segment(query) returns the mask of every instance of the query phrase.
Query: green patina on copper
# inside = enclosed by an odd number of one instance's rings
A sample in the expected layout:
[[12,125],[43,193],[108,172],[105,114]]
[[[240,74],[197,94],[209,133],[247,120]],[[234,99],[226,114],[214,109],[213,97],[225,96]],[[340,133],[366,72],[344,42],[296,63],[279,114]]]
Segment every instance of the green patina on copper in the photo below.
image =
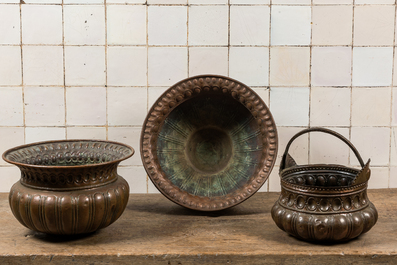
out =
[[247,183],[253,175],[259,163],[263,146],[259,128],[256,121],[250,112],[241,104],[231,97],[220,96],[213,94],[194,98],[183,103],[171,112],[162,125],[157,142],[157,154],[161,168],[173,184],[182,190],[194,195],[212,197],[223,196],[236,190]]

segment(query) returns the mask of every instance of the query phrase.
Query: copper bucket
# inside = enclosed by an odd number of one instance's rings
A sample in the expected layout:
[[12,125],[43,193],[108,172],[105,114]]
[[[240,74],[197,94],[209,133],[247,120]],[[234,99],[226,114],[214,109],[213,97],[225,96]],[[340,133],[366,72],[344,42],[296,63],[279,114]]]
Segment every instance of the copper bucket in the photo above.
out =
[[[271,211],[273,219],[279,228],[291,235],[304,240],[322,242],[339,242],[349,240],[369,231],[377,223],[378,214],[376,208],[369,200],[367,196],[367,186],[370,176],[369,161],[365,165],[357,150],[350,141],[341,135],[331,130],[323,128],[309,128],[301,131],[291,138],[287,145],[281,162],[279,175],[281,179],[281,194]],[[313,131],[331,134],[343,141],[353,150],[361,166],[361,170],[340,165],[323,164],[307,165],[297,165],[294,160],[288,153],[289,147],[294,140],[301,135]]]

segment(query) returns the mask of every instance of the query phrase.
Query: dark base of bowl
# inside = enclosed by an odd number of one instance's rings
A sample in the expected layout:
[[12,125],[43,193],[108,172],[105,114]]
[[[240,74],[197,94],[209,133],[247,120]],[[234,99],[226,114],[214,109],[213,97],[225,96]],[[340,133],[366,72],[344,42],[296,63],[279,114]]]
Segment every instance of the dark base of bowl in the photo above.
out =
[[14,215],[19,222],[26,227],[32,230],[49,234],[66,235],[87,234],[108,226],[118,219],[123,212],[127,204],[129,196],[129,187],[127,182],[119,175],[116,180],[99,187],[82,189],[78,189],[63,191],[56,191],[37,189],[24,186],[21,182],[15,183],[12,187],[9,196],[9,201],[11,209]]

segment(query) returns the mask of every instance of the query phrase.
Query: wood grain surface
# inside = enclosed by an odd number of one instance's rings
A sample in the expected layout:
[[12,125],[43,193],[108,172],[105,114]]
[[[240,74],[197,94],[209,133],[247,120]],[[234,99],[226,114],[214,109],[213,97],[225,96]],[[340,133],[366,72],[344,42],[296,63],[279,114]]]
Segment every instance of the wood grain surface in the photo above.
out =
[[160,194],[151,194],[131,195],[128,205],[123,215],[112,225],[89,235],[69,237],[52,236],[32,231],[19,224],[10,211],[7,194],[0,194],[0,264],[150,264],[312,264],[397,264],[397,189],[386,189],[382,190],[369,190],[369,198],[379,210],[379,222],[367,233],[347,243],[332,245],[318,245],[299,240],[280,230],[271,219],[270,211],[279,194],[275,193],[258,193],[243,203],[232,208],[218,212],[198,212],[184,208],[173,203]]

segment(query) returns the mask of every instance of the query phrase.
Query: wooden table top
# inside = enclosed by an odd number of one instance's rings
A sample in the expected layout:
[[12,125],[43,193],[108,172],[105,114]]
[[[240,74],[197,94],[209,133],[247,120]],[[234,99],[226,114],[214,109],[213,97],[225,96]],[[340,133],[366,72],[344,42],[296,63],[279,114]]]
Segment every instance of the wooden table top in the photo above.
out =
[[198,212],[184,208],[173,203],[160,194],[131,194],[128,205],[123,215],[112,225],[89,235],[68,237],[54,236],[34,232],[20,225],[12,214],[8,204],[8,194],[4,193],[0,194],[0,264],[70,264],[140,264],[228,264],[381,264],[397,264],[397,189],[384,189],[382,190],[368,190],[369,198],[375,205],[379,213],[378,222],[369,232],[347,243],[331,245],[318,245],[299,240],[290,236],[278,228],[272,220],[270,212],[271,208],[278,198],[279,193],[257,193],[245,202],[232,208],[219,212]]

